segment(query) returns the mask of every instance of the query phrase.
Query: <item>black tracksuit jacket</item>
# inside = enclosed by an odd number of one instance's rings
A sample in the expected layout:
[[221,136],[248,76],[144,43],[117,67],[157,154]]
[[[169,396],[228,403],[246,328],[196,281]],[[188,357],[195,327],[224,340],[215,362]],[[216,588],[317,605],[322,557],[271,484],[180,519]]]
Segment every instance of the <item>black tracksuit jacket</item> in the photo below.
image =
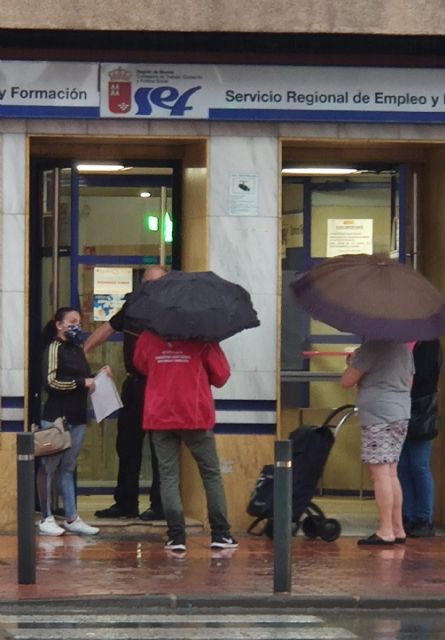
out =
[[69,425],[86,424],[87,397],[88,392],[85,386],[85,378],[91,377],[91,371],[83,350],[80,346],[68,341],[63,341],[56,338],[45,349],[43,357],[43,382],[48,395],[43,410],[43,419],[52,422],[59,417],[65,417]]

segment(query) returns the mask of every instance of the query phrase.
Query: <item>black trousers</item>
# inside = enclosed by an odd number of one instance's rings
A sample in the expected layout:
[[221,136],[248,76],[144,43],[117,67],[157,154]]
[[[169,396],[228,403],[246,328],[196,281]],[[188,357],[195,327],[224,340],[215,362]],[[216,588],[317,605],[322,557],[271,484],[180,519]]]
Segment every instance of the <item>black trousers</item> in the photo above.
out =
[[119,466],[117,484],[114,494],[115,502],[123,513],[129,513],[138,511],[139,505],[139,480],[142,458],[142,448],[145,435],[150,439],[151,460],[153,476],[152,486],[150,492],[151,507],[156,511],[162,512],[158,463],[150,433],[142,430],[142,420],[145,379],[134,375],[128,375],[123,384],[121,394],[123,406],[119,411],[117,429],[116,449],[119,461]]

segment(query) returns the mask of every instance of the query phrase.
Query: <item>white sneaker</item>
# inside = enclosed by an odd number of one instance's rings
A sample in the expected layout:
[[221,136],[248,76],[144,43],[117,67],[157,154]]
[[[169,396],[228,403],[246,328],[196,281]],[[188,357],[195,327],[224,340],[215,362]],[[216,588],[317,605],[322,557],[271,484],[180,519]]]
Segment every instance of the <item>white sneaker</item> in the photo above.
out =
[[40,535],[53,536],[59,536],[64,534],[65,530],[56,523],[54,516],[49,516],[43,520],[38,523],[38,526]]
[[78,515],[75,520],[69,524],[68,520],[63,522],[63,527],[69,532],[82,535],[95,535],[99,533],[100,529],[96,527],[91,526],[85,523]]

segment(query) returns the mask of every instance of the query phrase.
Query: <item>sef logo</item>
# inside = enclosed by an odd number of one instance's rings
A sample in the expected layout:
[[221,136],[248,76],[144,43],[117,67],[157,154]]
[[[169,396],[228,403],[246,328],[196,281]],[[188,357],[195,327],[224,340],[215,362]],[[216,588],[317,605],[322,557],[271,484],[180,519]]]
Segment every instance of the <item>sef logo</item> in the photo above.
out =
[[138,109],[135,115],[151,115],[153,106],[170,111],[170,116],[183,116],[186,110],[192,110],[192,106],[187,106],[188,99],[196,92],[202,88],[201,86],[192,87],[181,94],[176,88],[167,86],[155,87],[146,87],[137,89],[134,95],[135,102],[137,103]]

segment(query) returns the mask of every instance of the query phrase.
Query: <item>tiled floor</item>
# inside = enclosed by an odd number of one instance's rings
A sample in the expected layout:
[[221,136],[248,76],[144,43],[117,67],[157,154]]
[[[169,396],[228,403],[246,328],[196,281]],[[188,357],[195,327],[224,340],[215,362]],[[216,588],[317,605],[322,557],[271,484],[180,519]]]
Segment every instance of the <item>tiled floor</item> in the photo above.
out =
[[[342,528],[342,535],[347,535],[359,536],[371,531],[375,525],[376,517],[375,502],[371,499],[360,500],[356,498],[329,498],[314,499],[317,505],[324,511],[326,516],[338,519]],[[113,502],[112,496],[92,496],[79,496],[78,501],[78,510],[84,519],[99,526],[126,528],[137,526],[143,524],[138,520],[95,520],[94,511],[110,506]],[[199,533],[202,529],[199,522],[188,519],[188,525],[194,533]],[[164,523],[160,522],[153,525],[160,530],[164,529]],[[142,510],[148,505],[143,505]]]
[[[17,542],[14,537],[2,536],[0,543],[0,599],[54,598],[87,596],[175,594],[185,596],[225,596],[237,594],[250,595],[273,594],[273,544],[269,539],[240,536],[240,548],[235,551],[210,551],[208,536],[199,532],[200,526],[190,525],[185,558],[169,555],[162,548],[164,525],[152,526],[123,521],[103,527],[99,537],[89,538],[67,535],[60,538],[37,537],[37,581],[35,585],[17,585]],[[345,531],[338,540],[330,543],[307,540],[300,534],[292,541],[292,595],[321,597],[345,596],[356,597],[443,597],[445,582],[445,537],[439,536],[433,539],[408,540],[407,544],[381,549],[359,548],[356,543],[356,536],[373,531],[375,523],[374,502],[337,501],[318,501],[329,516],[339,517]],[[86,519],[99,504],[80,498],[79,510]]]

